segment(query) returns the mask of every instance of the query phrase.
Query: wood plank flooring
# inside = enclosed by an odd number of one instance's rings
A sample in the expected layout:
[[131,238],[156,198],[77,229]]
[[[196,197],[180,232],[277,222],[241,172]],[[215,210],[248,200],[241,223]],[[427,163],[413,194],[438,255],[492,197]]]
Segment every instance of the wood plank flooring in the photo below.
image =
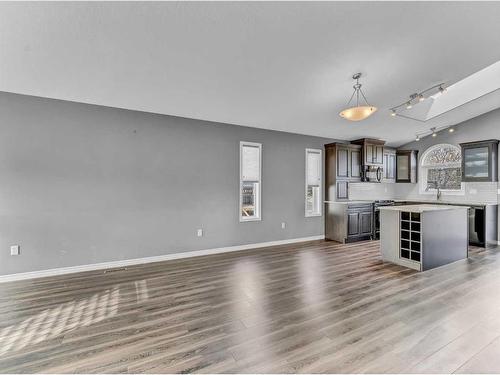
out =
[[142,265],[105,272],[99,271],[0,284],[0,373],[311,373],[338,372],[373,373],[500,372],[500,252],[498,248],[472,250],[470,259],[422,273],[381,262],[378,240],[344,245],[333,242],[314,241],[304,243]]

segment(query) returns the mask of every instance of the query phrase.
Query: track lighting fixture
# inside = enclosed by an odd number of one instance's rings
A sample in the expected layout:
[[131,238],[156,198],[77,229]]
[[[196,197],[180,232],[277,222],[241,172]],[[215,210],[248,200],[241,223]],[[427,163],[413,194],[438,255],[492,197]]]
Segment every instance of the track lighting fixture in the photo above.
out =
[[452,127],[451,127],[448,129],[449,133],[453,133],[454,132],[454,128]]
[[440,93],[446,93],[446,88],[444,87],[444,83],[440,83],[417,93],[411,94],[408,100],[394,107],[390,108],[390,112],[391,116],[395,116],[398,110],[403,107],[409,110],[413,108],[413,103],[419,103],[424,102],[426,98],[425,94],[429,92],[436,92],[436,88]]
[[433,128],[431,128],[432,133],[432,137],[436,137],[437,136],[436,129],[434,126]]
[[420,138],[418,134],[417,133],[415,140],[415,141],[419,142],[417,141],[420,141]]

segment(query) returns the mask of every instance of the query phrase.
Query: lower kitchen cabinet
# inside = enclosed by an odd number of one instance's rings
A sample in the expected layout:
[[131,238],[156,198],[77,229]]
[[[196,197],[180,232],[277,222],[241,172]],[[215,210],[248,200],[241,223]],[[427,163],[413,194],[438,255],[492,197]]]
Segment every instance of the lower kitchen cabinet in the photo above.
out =
[[327,202],[325,209],[326,216],[325,221],[325,239],[332,240],[344,243],[370,239],[372,235],[373,217],[373,207],[372,203],[360,203],[338,202]]

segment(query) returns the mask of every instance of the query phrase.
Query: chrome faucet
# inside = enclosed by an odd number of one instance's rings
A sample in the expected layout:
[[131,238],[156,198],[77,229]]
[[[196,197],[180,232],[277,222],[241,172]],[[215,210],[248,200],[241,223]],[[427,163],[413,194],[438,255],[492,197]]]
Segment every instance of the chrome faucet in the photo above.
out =
[[436,199],[439,201],[441,198],[441,191],[440,186],[438,182],[439,181],[429,181],[426,190],[427,191],[431,188],[433,188],[437,190],[437,195]]

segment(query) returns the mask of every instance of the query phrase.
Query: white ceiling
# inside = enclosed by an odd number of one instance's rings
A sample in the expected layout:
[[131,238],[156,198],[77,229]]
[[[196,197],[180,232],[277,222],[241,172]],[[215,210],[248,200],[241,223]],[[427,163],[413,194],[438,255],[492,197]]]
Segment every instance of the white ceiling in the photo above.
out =
[[[451,84],[500,60],[500,2],[292,2],[171,2],[167,3],[111,2],[53,2],[49,3],[1,2],[0,7],[0,90],[5,91],[271,129],[343,139],[352,139],[364,136],[381,138],[396,146],[411,140],[415,133],[432,127],[454,124],[499,106],[498,96],[488,102],[475,101],[425,123],[388,115],[388,109],[401,102],[410,94],[443,81]],[[359,71],[364,73],[361,83],[369,101],[380,110],[367,120],[355,123],[341,119],[338,115],[352,93],[351,75]]]

